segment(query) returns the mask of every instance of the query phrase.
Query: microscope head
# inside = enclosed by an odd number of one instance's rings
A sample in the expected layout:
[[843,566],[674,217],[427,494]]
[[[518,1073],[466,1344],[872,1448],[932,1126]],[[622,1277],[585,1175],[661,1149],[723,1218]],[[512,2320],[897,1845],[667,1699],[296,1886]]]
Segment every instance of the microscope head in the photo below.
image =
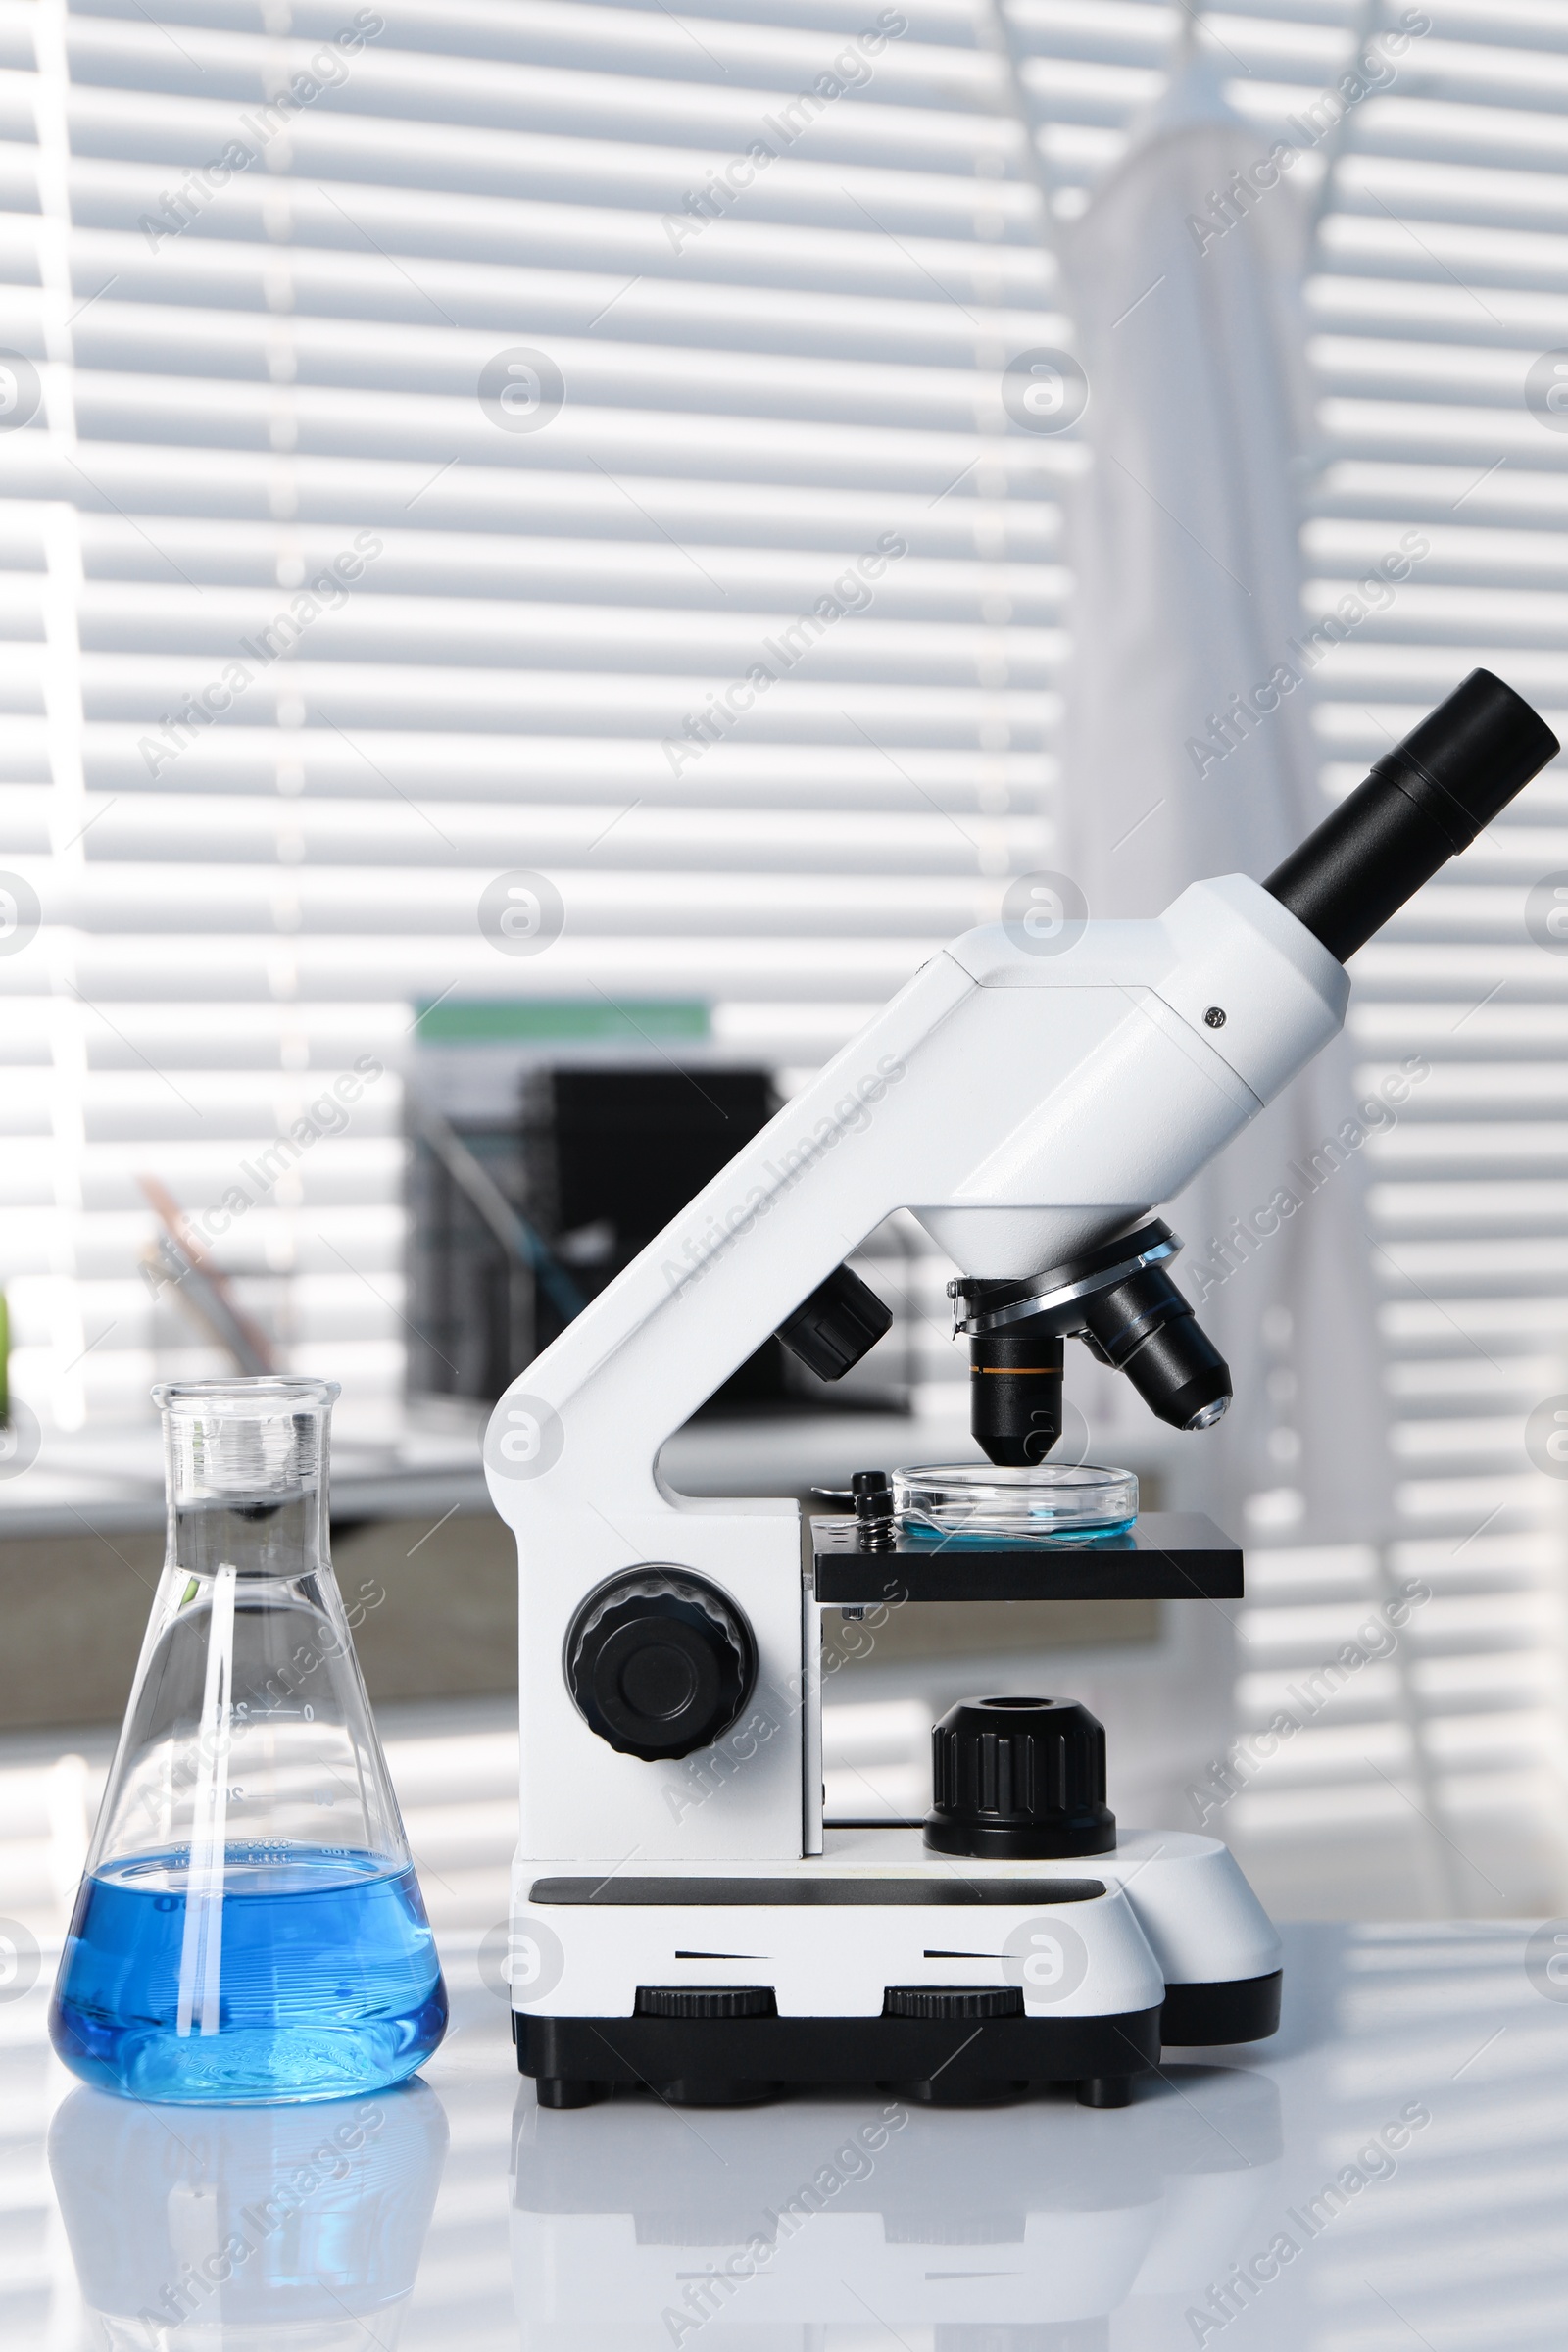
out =
[[[1061,1434],[1064,1338],[1079,1336],[1098,1360],[1124,1371],[1155,1416],[1182,1430],[1209,1429],[1224,1415],[1232,1396],[1229,1371],[1165,1268],[1181,1245],[1160,1220],[1147,1217],[1117,1238],[1018,1281],[961,1278],[949,1284],[956,1330],[971,1341],[971,1429],[984,1453],[996,1464],[1020,1467],[1042,1463]],[[1531,707],[1492,673],[1478,669],[1376,764],[1367,778],[1268,878],[1263,887],[1340,963],[1347,961],[1450,857],[1459,854],[1557,752],[1558,742]],[[1203,1017],[1215,1029],[1225,1022],[1224,1010],[1212,1005]]]

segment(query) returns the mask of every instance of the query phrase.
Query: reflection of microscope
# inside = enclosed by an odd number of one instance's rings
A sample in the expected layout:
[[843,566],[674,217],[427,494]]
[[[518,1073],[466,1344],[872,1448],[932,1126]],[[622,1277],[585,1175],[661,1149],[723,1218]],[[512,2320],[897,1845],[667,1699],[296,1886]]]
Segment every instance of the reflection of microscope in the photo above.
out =
[[1070,2105],[1042,2102],[1001,2113],[931,2118],[890,2099],[804,2101],[787,2112],[705,2117],[700,2134],[652,2100],[564,2124],[528,2106],[516,2118],[512,2224],[514,2292],[524,2352],[636,2352],[710,2340],[798,2352],[831,2341],[932,2342],[943,2352],[1105,2352],[1111,2315],[1122,2311],[1139,2343],[1191,2341],[1185,2307],[1207,2298],[1276,2201],[1282,2149],[1278,2092],[1267,2075],[1179,2067],[1134,2119],[1108,2128]]
[[1555,754],[1556,740],[1510,689],[1478,670],[1263,884],[1236,875],[1193,885],[1157,920],[1070,923],[1047,943],[983,927],[937,956],[538,1359],[497,1405],[484,1447],[493,1497],[519,1539],[522,1757],[512,1972],[519,2062],[549,2106],[576,2105],[641,2081],[676,2100],[735,2100],[798,2082],[886,2082],[909,2097],[964,2099],[1068,2080],[1091,2104],[1120,2104],[1161,2045],[1234,2041],[1271,2033],[1279,2011],[1278,1939],[1226,1848],[1191,1833],[1122,1836],[1104,1806],[1102,1737],[1081,1708],[1037,1698],[977,1701],[940,1726],[938,1805],[928,1829],[834,1827],[821,1817],[820,1610],[882,1600],[1240,1592],[1240,1555],[1205,1522],[1146,1516],[1119,1545],[901,1544],[876,1481],[860,1482],[860,1524],[820,1520],[805,1586],[793,1501],[694,1501],[664,1488],[655,1467],[662,1445],[771,1331],[830,1376],[858,1360],[890,1318],[841,1261],[893,1210],[908,1207],[963,1271],[955,1289],[971,1342],[975,1436],[993,1463],[1037,1465],[1059,1432],[1063,1336],[1077,1331],[1176,1427],[1202,1429],[1225,1408],[1230,1377],[1164,1269],[1174,1242],[1150,1209],[1178,1193],[1341,1027],[1349,985],[1343,962]]

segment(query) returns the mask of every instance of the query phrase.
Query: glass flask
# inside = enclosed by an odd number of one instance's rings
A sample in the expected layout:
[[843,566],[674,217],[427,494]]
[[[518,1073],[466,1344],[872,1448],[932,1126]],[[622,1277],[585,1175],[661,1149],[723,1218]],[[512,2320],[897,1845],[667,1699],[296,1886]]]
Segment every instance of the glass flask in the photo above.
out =
[[49,2027],[63,2062],[95,2087],[152,2101],[263,2105],[354,2097],[409,2077],[439,2044],[448,2019],[445,1985],[327,1550],[327,1424],[336,1385],[303,1377],[171,1383],[153,1392],[164,1415],[169,1535],[166,1560],[59,1971]]

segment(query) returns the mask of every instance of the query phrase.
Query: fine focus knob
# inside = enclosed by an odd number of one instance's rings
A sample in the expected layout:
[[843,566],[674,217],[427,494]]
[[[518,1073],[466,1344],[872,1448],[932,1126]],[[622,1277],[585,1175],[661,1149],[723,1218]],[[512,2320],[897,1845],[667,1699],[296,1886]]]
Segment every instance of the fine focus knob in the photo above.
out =
[[565,1676],[574,1703],[592,1729],[618,1751],[649,1761],[679,1758],[714,1740],[736,1721],[756,1680],[756,1646],[744,1613],[714,1586],[678,1567],[656,1562],[616,1576],[588,1596],[572,1621],[564,1647]]
[[944,1854],[1006,1858],[1054,1858],[1111,1851],[1116,1843],[1114,1817],[1105,1803],[1105,1745],[1102,1726],[1077,1701],[1030,1696],[1000,1696],[957,1702],[934,1728],[934,1807],[925,1824],[925,1845]]

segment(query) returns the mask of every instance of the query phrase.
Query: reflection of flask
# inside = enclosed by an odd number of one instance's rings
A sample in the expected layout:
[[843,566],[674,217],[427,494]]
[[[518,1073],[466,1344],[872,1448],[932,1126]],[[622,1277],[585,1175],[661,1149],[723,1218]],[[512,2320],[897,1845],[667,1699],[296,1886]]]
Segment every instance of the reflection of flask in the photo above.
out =
[[260,2104],[343,2097],[383,2088],[411,2074],[439,2043],[446,2025],[446,1991],[326,1549],[326,1423],[336,1387],[317,1380],[270,1378],[168,1385],[154,1393],[164,1408],[170,1530],[168,1554],[58,1979],[50,2031],[60,2057],[88,2082],[143,2099]]
[[394,2341],[398,2310],[413,2289],[449,2138],[443,2108],[429,2086],[417,2082],[317,2111],[214,2111],[172,2130],[157,2110],[78,2089],[58,2109],[49,2135],[50,2166],[84,2302],[101,2319],[107,2343],[138,2351],[163,2342],[232,2352],[354,2352]]

